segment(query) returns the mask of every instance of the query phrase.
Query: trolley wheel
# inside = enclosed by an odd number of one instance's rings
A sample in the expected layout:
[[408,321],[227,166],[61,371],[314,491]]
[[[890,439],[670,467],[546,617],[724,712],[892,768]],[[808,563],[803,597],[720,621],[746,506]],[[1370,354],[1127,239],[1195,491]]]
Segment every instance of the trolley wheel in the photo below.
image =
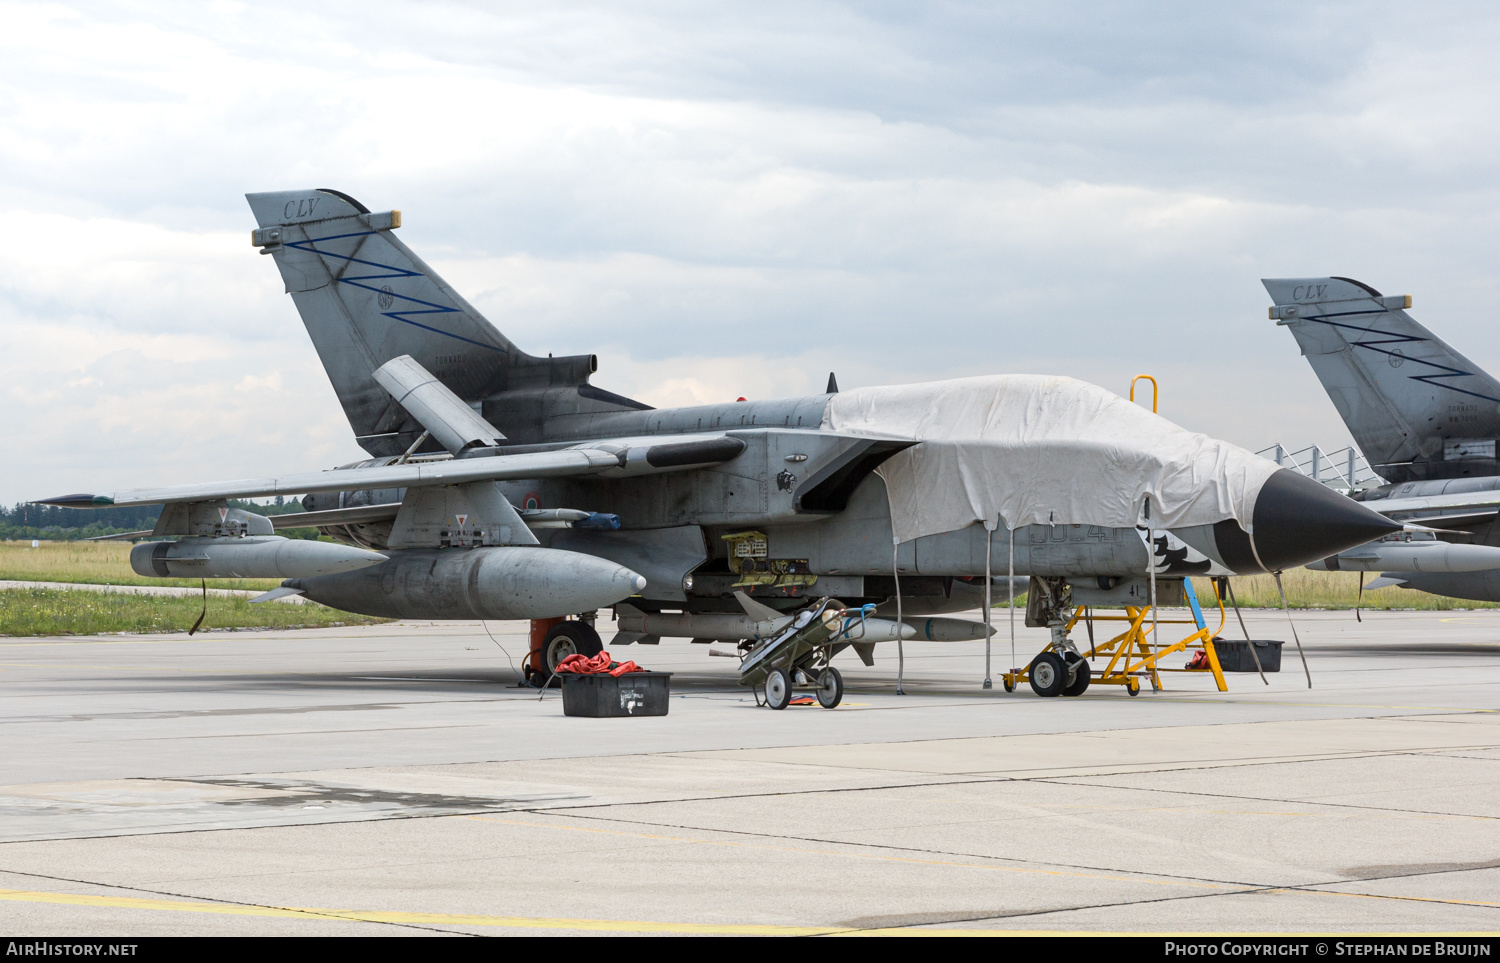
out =
[[1062,658],[1055,653],[1050,651],[1041,653],[1034,659],[1029,668],[1029,684],[1038,696],[1051,697],[1059,695],[1064,689],[1067,679],[1067,672]]
[[547,676],[551,676],[556,670],[559,663],[571,655],[579,654],[591,657],[599,654],[603,649],[602,640],[593,627],[582,621],[569,620],[557,623],[547,632],[542,645],[542,658]]
[[1091,681],[1091,669],[1086,660],[1072,653],[1068,653],[1070,666],[1075,673],[1073,682],[1064,687],[1063,692],[1065,696],[1079,696],[1087,690]]
[[1138,696],[1140,692],[1141,688],[1138,680],[1134,679],[1129,679],[1126,684],[1127,693],[1132,697]]
[[774,710],[783,710],[789,705],[792,695],[792,686],[790,678],[784,670],[778,668],[770,671],[765,680],[764,687],[767,705]]
[[1003,688],[1007,693],[1015,691],[1015,682],[1010,678],[1008,677],[1003,679]]
[[827,710],[837,707],[841,701],[844,689],[841,675],[837,669],[830,666],[825,671],[822,677],[821,684],[816,693],[816,697],[820,705]]

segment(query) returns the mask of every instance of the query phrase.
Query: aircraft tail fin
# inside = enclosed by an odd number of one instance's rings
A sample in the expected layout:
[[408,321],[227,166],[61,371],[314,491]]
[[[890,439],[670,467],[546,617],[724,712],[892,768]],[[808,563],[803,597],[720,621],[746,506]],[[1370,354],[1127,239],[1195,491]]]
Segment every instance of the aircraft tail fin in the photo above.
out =
[[1500,383],[1408,315],[1410,295],[1384,296],[1369,286],[1346,277],[1263,279],[1263,283],[1274,302],[1269,317],[1289,328],[1370,465],[1385,478],[1395,481],[1496,472],[1495,443],[1500,434]]
[[401,225],[400,211],[373,212],[349,195],[329,189],[246,194],[259,226],[252,234],[252,243],[274,258],[359,441],[373,455],[401,454],[418,438],[423,429],[376,381],[373,373],[391,360],[408,354],[467,403],[475,403],[504,391],[535,386],[585,385],[597,365],[592,355],[558,358],[535,358],[522,352],[392,233]]

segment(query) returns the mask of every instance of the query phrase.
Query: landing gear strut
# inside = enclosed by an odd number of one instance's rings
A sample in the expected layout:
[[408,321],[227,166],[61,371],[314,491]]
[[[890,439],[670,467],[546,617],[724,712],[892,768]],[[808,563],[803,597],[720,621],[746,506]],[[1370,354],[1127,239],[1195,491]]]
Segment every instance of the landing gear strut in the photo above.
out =
[[[1034,692],[1040,696],[1078,696],[1088,689],[1092,678],[1090,666],[1068,637],[1068,623],[1053,620],[1049,625],[1053,641],[1048,649],[1037,656],[1028,668],[1027,679]],[[1013,685],[1013,681],[1006,679],[1008,685]]]

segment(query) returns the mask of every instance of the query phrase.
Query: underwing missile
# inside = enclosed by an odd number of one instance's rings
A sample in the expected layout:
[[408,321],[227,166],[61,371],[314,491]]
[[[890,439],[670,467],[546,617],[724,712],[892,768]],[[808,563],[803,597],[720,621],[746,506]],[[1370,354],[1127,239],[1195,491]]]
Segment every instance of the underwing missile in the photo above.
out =
[[910,640],[917,638],[918,632],[912,625],[894,620],[879,618],[864,618],[852,617],[846,621],[844,629],[835,637],[835,641],[843,641],[867,643],[895,641],[899,639]]
[[[905,623],[913,628],[915,634],[907,637],[922,641],[933,641],[942,642],[983,640],[986,636],[986,629],[983,623],[962,619],[933,617],[935,618],[907,619]],[[991,625],[988,635],[993,636],[998,630]]]
[[[645,613],[629,605],[617,606],[617,627],[628,636],[645,636],[731,640],[768,638],[785,629],[794,620],[791,614],[757,620],[746,614],[730,613]],[[840,641],[876,642],[893,641],[898,638],[898,624],[893,620],[873,617],[862,619],[852,614],[847,617],[847,627],[835,640]],[[900,624],[899,637],[905,639],[923,638],[922,630],[910,623]],[[950,626],[936,629],[937,634],[945,636],[938,641],[957,640],[960,632]],[[952,623],[956,625],[973,625],[958,619],[924,619],[925,623]],[[980,635],[971,635],[964,629],[963,639],[983,638],[983,627],[979,625]]]
[[386,561],[386,555],[341,544],[265,535],[240,537],[189,537],[174,541],[141,542],[132,549],[129,562],[136,573],[146,577],[226,578],[291,578],[329,575],[357,570]]
[[1310,563],[1305,567],[1320,571],[1350,571],[1450,573],[1474,572],[1500,568],[1500,547],[1471,544],[1457,544],[1433,540],[1421,541],[1375,542]]
[[793,616],[789,614],[758,620],[741,613],[647,613],[628,605],[619,605],[616,610],[617,627],[620,632],[649,636],[676,638],[696,638],[734,640],[767,637],[791,623]]

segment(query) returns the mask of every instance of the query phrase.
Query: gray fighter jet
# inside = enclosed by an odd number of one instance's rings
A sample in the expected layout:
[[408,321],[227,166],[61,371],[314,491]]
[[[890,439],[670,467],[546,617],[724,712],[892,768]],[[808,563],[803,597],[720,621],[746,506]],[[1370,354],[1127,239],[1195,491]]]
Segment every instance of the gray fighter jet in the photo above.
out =
[[[1310,480],[1222,442],[1185,431],[1105,390],[1066,378],[1007,376],[837,392],[787,399],[659,410],[592,385],[595,356],[539,357],[520,351],[396,237],[401,212],[376,212],[333,189],[248,194],[258,225],[251,239],[278,267],[368,460],[330,471],[46,499],[67,506],[165,504],[153,541],[136,546],[132,564],[148,575],[280,575],[284,592],[371,615],[433,619],[531,619],[547,632],[537,671],[547,673],[565,654],[599,652],[595,613],[614,606],[618,645],[677,638],[740,640],[761,635],[782,614],[826,595],[905,620],[885,638],[983,639],[987,627],[937,616],[983,605],[1002,573],[1031,578],[1030,623],[1060,626],[1072,605],[1141,605],[1153,578],[1181,587],[1181,577],[1282,570],[1367,541],[1401,526]],[[310,513],[269,518],[228,509],[225,499],[300,494]],[[288,547],[272,529],[314,524],[341,542]],[[869,663],[873,642],[852,646]]]
[[1384,296],[1372,287],[1347,277],[1262,280],[1274,303],[1269,316],[1290,331],[1369,462],[1390,483],[1352,496],[1391,518],[1441,531],[1424,533],[1402,532],[1314,563],[1308,567],[1336,571],[1371,571],[1383,573],[1372,585],[1391,584],[1464,599],[1500,602],[1500,464],[1496,457],[1496,439],[1500,437],[1500,383],[1410,316],[1410,295]]

